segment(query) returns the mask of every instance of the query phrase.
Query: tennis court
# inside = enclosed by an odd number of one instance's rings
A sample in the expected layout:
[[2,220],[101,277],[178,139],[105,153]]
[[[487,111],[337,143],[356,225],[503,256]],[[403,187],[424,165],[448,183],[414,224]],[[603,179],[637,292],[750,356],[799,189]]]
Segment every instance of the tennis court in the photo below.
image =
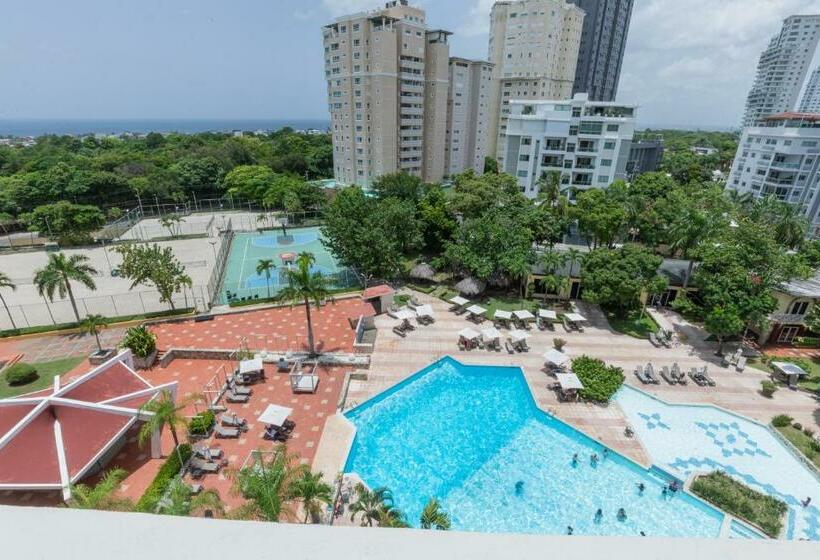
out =
[[279,230],[267,231],[260,233],[236,233],[228,256],[220,298],[222,304],[234,299],[258,299],[267,297],[267,280],[265,274],[257,275],[256,268],[260,259],[272,259],[277,268],[271,272],[270,289],[272,296],[287,282],[285,272],[289,266],[294,266],[293,262],[299,253],[306,252],[314,254],[316,261],[311,270],[319,272],[330,278],[331,287],[337,288],[354,286],[357,282],[354,274],[338,266],[333,257],[322,244],[320,228],[313,228],[288,229],[286,234]]

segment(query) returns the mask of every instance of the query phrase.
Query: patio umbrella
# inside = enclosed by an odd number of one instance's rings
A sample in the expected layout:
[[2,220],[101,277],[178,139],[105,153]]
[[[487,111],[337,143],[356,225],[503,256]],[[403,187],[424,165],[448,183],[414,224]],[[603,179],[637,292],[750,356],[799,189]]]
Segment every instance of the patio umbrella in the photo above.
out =
[[258,421],[265,424],[281,427],[293,411],[292,408],[282,406],[274,404],[270,404],[258,418]]
[[449,301],[455,305],[463,307],[465,305],[470,304],[469,300],[466,299],[460,296],[454,296],[454,297],[449,300]]
[[568,373],[564,374],[560,373],[556,375],[559,384],[561,385],[562,389],[569,390],[579,390],[584,388],[582,383],[575,373]]
[[395,318],[402,321],[411,319],[415,316],[414,312],[408,309],[401,309],[395,313]]
[[586,320],[587,319],[583,316],[577,313],[567,313],[563,316],[569,321],[575,323],[581,322],[585,322]]
[[428,264],[423,262],[415,266],[410,272],[410,276],[413,278],[430,281],[434,278],[435,274],[435,270]]
[[431,305],[426,304],[420,306],[416,308],[415,312],[418,317],[433,317],[433,310]]
[[467,277],[455,285],[455,289],[461,293],[469,296],[473,296],[482,293],[486,287],[485,283],[472,277]]
[[459,337],[469,340],[474,340],[480,337],[480,333],[469,327],[464,329],[459,332]]
[[478,305],[473,305],[467,308],[467,312],[468,312],[474,315],[481,315],[485,314],[487,310],[484,308]]
[[494,315],[494,318],[503,320],[508,321],[512,319],[512,314],[510,311],[502,310],[497,310]]
[[481,333],[484,341],[488,341],[497,340],[501,338],[501,334],[498,330],[493,327],[488,327],[490,328],[483,329]]
[[510,336],[514,342],[519,342],[525,340],[531,336],[530,334],[524,331],[516,329],[509,332]]
[[553,321],[557,320],[557,315],[554,310],[542,309],[538,309],[538,316],[544,319]]
[[569,361],[569,356],[559,351],[554,349],[550,349],[543,356],[546,362],[552,363],[557,366],[561,366]]
[[530,311],[526,310],[513,311],[513,315],[517,318],[522,321],[530,321],[535,319],[535,317]]

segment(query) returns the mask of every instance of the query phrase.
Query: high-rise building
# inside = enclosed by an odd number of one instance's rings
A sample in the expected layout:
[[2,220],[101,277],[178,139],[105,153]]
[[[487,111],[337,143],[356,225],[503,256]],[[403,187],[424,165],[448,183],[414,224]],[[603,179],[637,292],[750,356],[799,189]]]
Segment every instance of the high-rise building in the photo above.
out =
[[772,39],[760,58],[754,83],[748,95],[743,120],[743,126],[752,126],[766,116],[794,110],[809,66],[813,58],[820,36],[820,15],[796,15],[785,18],[781,31]]
[[386,4],[384,9],[344,16],[323,27],[325,66],[333,143],[334,175],[338,183],[368,186],[381,175],[398,171],[405,171],[431,182],[441,181],[444,173],[449,50],[448,32],[428,29],[423,10],[408,5],[407,0],[394,0]]
[[633,6],[633,0],[566,0],[581,8],[585,13],[574,84],[573,93],[588,93],[590,99],[597,101],[615,101]]
[[538,195],[538,180],[547,173],[554,172],[559,173],[562,187],[577,190],[608,187],[615,179],[626,179],[626,168],[635,126],[637,106],[613,103],[588,101],[586,94],[577,94],[571,99],[544,101],[515,100],[510,103],[510,112],[505,137],[506,153],[503,171],[517,177],[523,193],[532,199]]
[[445,152],[445,175],[450,176],[472,168],[479,173],[483,172],[485,156],[489,155],[488,149],[490,142],[488,137],[492,80],[492,64],[485,61],[476,61],[452,57],[449,66],[450,72],[447,117],[447,138]]
[[801,112],[820,113],[820,67],[816,67],[812,73],[809,79],[799,106],[799,111]]
[[759,198],[773,195],[785,202],[800,206],[807,217],[813,224],[813,234],[816,238],[820,232],[820,114],[787,112],[765,117],[755,125],[744,129],[727,183],[727,188]]
[[491,23],[489,39],[489,60],[494,66],[489,137],[491,142],[490,151],[502,164],[506,151],[504,141],[511,100],[544,99],[569,99],[572,95],[584,16],[583,10],[562,0],[518,0],[496,2],[491,11]]

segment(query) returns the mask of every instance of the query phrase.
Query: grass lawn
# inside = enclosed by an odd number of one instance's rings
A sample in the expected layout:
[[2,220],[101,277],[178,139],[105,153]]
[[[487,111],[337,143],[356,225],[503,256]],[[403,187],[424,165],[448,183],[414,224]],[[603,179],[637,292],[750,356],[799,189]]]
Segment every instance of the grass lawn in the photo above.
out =
[[771,537],[775,538],[780,534],[783,524],[783,518],[787,510],[786,503],[778,499],[756,491],[720,472],[714,472],[707,475],[698,477],[691,485],[691,490],[694,494],[728,512],[761,528]]
[[28,384],[20,386],[9,386],[4,376],[0,376],[0,398],[6,398],[36,391],[50,386],[54,377],[61,375],[71,370],[83,361],[85,357],[70,357],[47,362],[31,363],[37,370],[38,374],[38,378],[34,381]]
[[[820,391],[820,360],[809,358],[795,358],[768,356],[769,360],[785,362],[793,362],[804,368],[810,375],[799,380],[797,385],[802,389],[816,392]],[[751,366],[767,372],[772,373],[773,369],[768,363],[758,359],[752,359],[747,363]]]
[[776,429],[797,448],[816,466],[820,469],[820,445],[813,441],[813,439],[805,434],[801,431],[792,426],[776,427]]
[[658,326],[648,313],[644,313],[641,319],[639,310],[631,313],[626,318],[620,318],[607,311],[607,319],[611,327],[617,332],[641,339],[648,339],[650,333],[658,331]]

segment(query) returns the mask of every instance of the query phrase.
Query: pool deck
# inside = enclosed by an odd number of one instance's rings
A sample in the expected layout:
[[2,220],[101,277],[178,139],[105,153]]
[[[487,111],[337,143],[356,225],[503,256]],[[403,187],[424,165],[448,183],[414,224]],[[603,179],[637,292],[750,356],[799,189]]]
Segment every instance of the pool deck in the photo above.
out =
[[[563,351],[573,358],[585,354],[623,368],[627,383],[672,403],[713,404],[767,423],[774,415],[786,412],[805,425],[817,425],[817,401],[807,393],[782,389],[770,400],[759,394],[760,382],[768,377],[766,373],[750,368],[741,373],[720,366],[713,344],[704,340],[708,335],[675,314],[663,312],[657,316],[658,321],[678,333],[679,343],[671,348],[656,348],[647,340],[636,339],[613,331],[598,307],[578,302],[579,311],[589,320],[583,333],[567,332],[558,324],[554,332],[531,329],[530,352],[512,354],[482,350],[460,351],[457,345],[459,331],[468,326],[478,329],[491,323],[486,322],[477,327],[464,316],[458,316],[448,311],[449,304],[425,294],[413,292],[418,300],[433,306],[437,322],[429,326],[419,326],[404,339],[391,332],[398,321],[386,315],[377,316],[376,321],[379,332],[366,380],[351,380],[345,408],[351,408],[376,395],[446,354],[468,364],[509,365],[521,367],[539,407],[643,465],[648,466],[653,462],[639,441],[623,435],[628,422],[617,404],[602,406],[585,403],[561,403],[546,386],[555,381],[543,372],[543,353],[553,346],[552,338],[563,338],[568,342]],[[671,386],[667,384],[642,386],[632,373],[637,364],[645,364],[649,361],[658,367],[678,362],[683,370],[706,365],[718,386],[706,389],[693,384]]]

